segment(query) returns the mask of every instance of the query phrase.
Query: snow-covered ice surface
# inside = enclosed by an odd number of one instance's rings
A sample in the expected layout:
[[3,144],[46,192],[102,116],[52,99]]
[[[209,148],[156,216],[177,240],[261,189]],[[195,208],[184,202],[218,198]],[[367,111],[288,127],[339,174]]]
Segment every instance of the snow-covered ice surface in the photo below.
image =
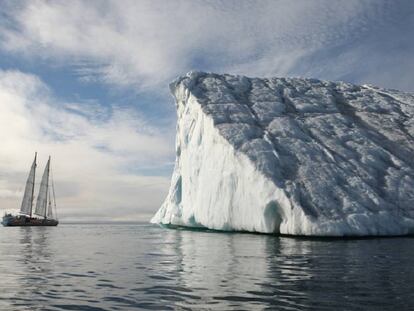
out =
[[338,236],[359,235],[401,235],[414,233],[414,95],[394,90],[311,79],[287,78],[268,78],[264,79],[196,72],[192,72],[169,85],[176,100],[178,118],[176,144],[176,162],[169,193],[164,203],[151,222],[156,223],[207,228],[221,230],[232,230],[299,235]]

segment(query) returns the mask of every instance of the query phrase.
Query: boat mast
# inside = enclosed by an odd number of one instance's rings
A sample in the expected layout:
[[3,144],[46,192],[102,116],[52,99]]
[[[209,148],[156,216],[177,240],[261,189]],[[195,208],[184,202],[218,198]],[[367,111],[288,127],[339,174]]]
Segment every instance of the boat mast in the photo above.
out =
[[51,157],[49,155],[48,164],[47,172],[46,187],[46,196],[44,212],[44,217],[46,220],[47,216],[47,210],[48,208],[47,203],[48,199],[47,201],[48,194],[47,196],[49,189],[49,181],[50,165],[50,161]]
[[37,152],[35,152],[35,157],[34,162],[35,162],[33,178],[33,184],[31,196],[30,205],[30,218],[32,218],[32,211],[33,205],[34,193],[35,177],[36,174],[35,173],[37,164],[36,163],[37,156]]
[[53,197],[54,213],[54,219],[58,220],[56,205],[56,200],[54,184],[53,171],[52,173],[51,168],[48,169],[50,169],[51,181],[51,185]]

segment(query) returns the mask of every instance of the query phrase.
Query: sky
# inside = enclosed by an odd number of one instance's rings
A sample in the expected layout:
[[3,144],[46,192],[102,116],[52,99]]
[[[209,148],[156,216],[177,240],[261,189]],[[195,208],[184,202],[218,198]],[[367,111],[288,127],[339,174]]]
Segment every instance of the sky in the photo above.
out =
[[283,76],[306,77],[363,84],[414,92],[414,0],[383,1],[379,0],[272,0],[242,1],[197,0],[71,1],[16,1],[0,0],[0,211],[19,211],[26,179],[36,150],[38,154],[38,181],[50,154],[59,218],[64,221],[148,221],[161,205],[167,193],[175,158],[175,131],[176,119],[174,103],[168,89],[168,83],[192,70],[255,76]]

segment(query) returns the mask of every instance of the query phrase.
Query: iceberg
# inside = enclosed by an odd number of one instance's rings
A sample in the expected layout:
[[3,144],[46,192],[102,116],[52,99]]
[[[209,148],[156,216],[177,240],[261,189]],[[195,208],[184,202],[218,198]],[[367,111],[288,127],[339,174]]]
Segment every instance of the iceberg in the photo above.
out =
[[151,221],[158,224],[206,228],[220,230],[315,236],[378,236],[414,234],[414,94],[366,85],[359,86],[347,83],[297,78],[259,78],[198,72],[191,72],[171,83],[170,88],[175,98],[178,118],[176,140],[176,161],[169,192],[165,201]]

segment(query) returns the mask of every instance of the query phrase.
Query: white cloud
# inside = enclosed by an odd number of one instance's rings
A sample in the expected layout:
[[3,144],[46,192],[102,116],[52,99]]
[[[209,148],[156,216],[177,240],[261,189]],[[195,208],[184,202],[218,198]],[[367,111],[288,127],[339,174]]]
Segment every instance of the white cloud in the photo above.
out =
[[[262,76],[279,75],[297,75],[328,79],[344,79],[351,82],[367,83],[413,91],[414,69],[414,42],[412,38],[414,4],[408,1],[354,0],[333,1],[325,0],[200,1],[196,0],[50,1],[3,1],[0,7],[0,55],[6,57],[6,68],[25,63],[35,68],[61,66],[66,70],[71,68],[82,82],[102,82],[114,86],[126,87],[139,92],[149,90],[154,93],[166,94],[166,83],[175,77],[193,69]],[[164,129],[158,129],[133,109],[126,109],[118,106],[103,107],[98,103],[62,102],[54,98],[52,91],[35,76],[15,71],[0,71],[0,196],[1,208],[15,208],[19,203],[24,182],[34,149],[40,152],[42,164],[49,153],[53,155],[60,201],[68,216],[113,214],[120,218],[155,210],[161,202],[166,191],[168,182],[164,177],[138,175],[155,171],[173,156],[172,134]],[[13,60],[7,66],[7,55]]]
[[137,214],[150,214],[160,206],[167,189],[169,181],[167,177],[159,176],[141,176],[134,172],[147,165],[162,166],[172,158],[173,147],[168,136],[147,124],[135,111],[112,107],[112,113],[97,106],[91,111],[91,105],[83,106],[79,103],[61,104],[53,96],[46,85],[35,76],[16,71],[0,71],[0,139],[2,146],[0,150],[0,198],[3,209],[15,210],[19,208],[25,181],[35,150],[39,152],[39,171],[43,170],[48,155],[51,154],[60,214],[69,219],[83,218],[86,213],[97,220],[107,218],[118,220],[137,219]]
[[[114,84],[139,88],[163,85],[175,76],[195,68],[217,71],[226,71],[254,75],[272,75],[301,74],[335,77],[336,67],[340,78],[361,66],[365,56],[360,50],[346,55],[345,63],[352,63],[351,68],[335,62],[336,48],[342,46],[344,50],[353,50],[354,44],[363,44],[375,54],[382,46],[374,47],[371,36],[376,36],[375,43],[393,39],[388,29],[398,25],[397,14],[398,4],[393,6],[383,1],[230,1],[126,1],[29,1],[17,6],[12,2],[4,9],[12,22],[4,23],[1,29],[3,38],[2,49],[9,51],[17,51],[30,57],[39,57],[76,65],[77,70],[83,80],[99,80]],[[311,59],[313,54],[326,51],[328,61]],[[407,33],[411,33],[410,25],[400,26]],[[375,80],[376,71],[366,78]],[[308,64],[298,67],[302,60],[308,60]],[[412,60],[411,56],[405,54],[405,59]],[[393,82],[393,76],[386,81]],[[398,66],[397,62],[389,66]]]

